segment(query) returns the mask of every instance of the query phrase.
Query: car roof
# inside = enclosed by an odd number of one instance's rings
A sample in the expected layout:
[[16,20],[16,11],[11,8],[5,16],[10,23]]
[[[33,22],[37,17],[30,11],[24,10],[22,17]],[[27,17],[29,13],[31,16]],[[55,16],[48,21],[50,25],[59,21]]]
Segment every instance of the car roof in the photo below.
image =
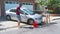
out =
[[[12,9],[16,9],[18,7],[13,7],[15,8],[11,8],[5,11],[8,11]],[[28,9],[26,7],[22,7],[19,9],[23,10],[24,9]]]

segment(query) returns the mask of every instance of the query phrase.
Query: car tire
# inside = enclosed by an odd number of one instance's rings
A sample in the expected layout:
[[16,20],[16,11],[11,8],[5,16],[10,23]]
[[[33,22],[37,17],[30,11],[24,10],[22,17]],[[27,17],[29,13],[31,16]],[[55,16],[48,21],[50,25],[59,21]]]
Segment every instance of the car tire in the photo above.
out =
[[33,19],[28,19],[27,23],[31,25],[35,22],[34,21]]
[[6,17],[7,20],[11,20],[11,18],[8,14]]

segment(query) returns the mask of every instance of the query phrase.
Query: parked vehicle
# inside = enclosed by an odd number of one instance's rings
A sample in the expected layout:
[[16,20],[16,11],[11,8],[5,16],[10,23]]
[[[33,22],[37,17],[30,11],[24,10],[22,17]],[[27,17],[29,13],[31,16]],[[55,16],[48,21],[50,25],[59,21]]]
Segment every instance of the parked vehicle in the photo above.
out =
[[[20,16],[21,14],[21,21],[24,22],[31,24],[33,24],[34,21],[36,21],[39,25],[42,21],[42,15],[40,14],[38,14],[26,8],[21,7],[20,10],[21,8]],[[14,19],[12,20],[17,20],[16,9],[17,8],[12,8],[10,9],[5,12],[6,14],[6,18],[9,20]]]

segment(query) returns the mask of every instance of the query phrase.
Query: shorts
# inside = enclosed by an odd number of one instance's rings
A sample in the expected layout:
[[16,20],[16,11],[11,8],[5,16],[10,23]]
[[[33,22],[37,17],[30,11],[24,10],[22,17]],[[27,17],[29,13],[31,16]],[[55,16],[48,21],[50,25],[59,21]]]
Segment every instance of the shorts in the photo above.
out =
[[51,14],[46,14],[48,16]]
[[46,12],[46,15],[49,16],[51,14],[48,12]]
[[22,21],[21,20],[21,16],[19,15],[17,15],[18,22]]

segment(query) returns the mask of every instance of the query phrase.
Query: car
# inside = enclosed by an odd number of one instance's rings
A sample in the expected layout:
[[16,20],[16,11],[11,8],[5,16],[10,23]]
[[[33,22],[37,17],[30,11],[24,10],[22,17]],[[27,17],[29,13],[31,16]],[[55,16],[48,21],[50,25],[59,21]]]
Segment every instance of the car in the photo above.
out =
[[[21,17],[21,22],[24,22],[29,24],[33,24],[35,20],[37,23],[38,24],[42,23],[42,15],[34,12],[35,11],[32,11],[24,7],[19,8],[21,9],[20,13]],[[6,16],[6,19],[11,20],[11,19],[15,20],[19,20],[17,18],[16,12],[16,8],[12,8],[10,9],[5,12]]]

